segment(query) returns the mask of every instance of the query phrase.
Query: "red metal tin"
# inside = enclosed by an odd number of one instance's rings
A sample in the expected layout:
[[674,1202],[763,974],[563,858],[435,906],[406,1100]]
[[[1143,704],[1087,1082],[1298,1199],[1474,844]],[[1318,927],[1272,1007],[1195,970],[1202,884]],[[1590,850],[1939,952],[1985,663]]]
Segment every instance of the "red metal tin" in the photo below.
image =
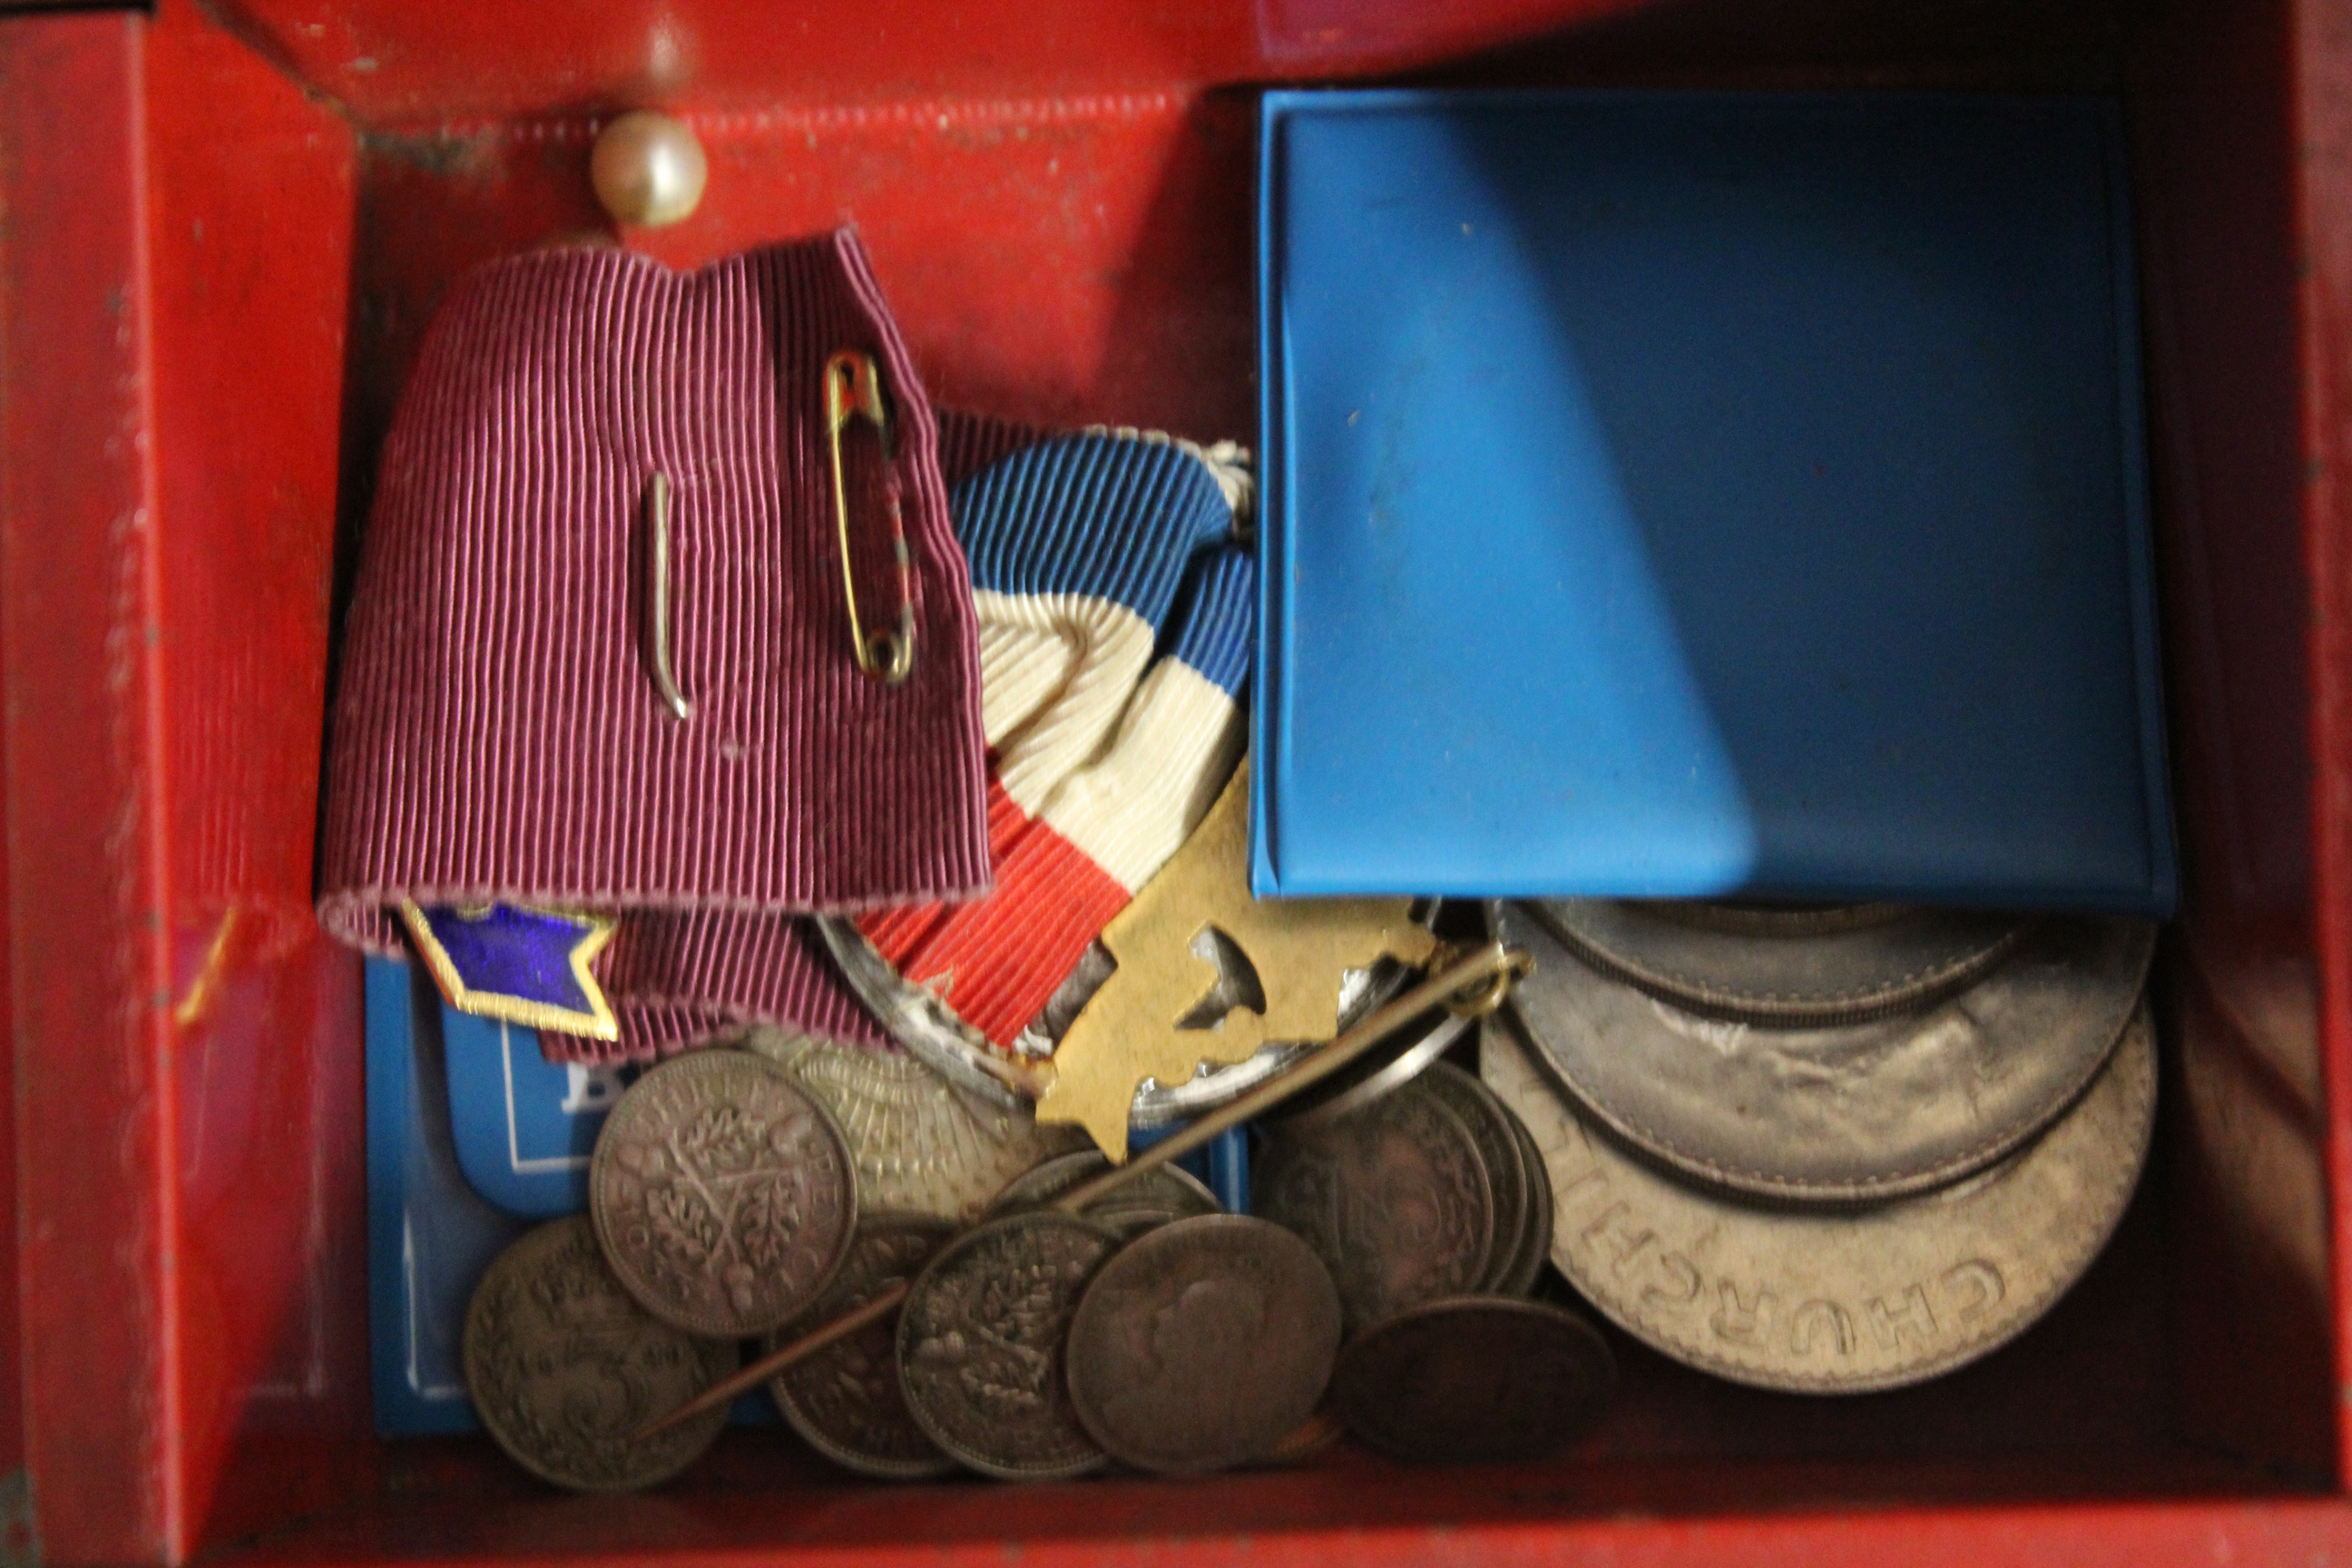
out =
[[[1433,8],[1401,0],[972,0],[968,5],[497,0],[428,8],[380,0],[163,0],[156,14],[45,11],[0,17],[0,732],[15,1158],[15,1233],[0,1230],[0,1346],[1,1462],[28,1465],[46,1561],[1617,1561],[2155,1563],[2346,1555],[2352,1097],[2352,13],[2326,0],[1486,0]],[[2157,1169],[2109,1257],[2045,1324],[1980,1366],[1907,1394],[1817,1403],[1718,1385],[1628,1346],[1625,1397],[1607,1426],[1561,1463],[1513,1470],[1406,1471],[1342,1450],[1307,1469],[1203,1482],[874,1489],[838,1479],[777,1436],[736,1433],[686,1482],[637,1500],[554,1498],[477,1442],[378,1443],[364,1397],[358,966],[310,918],[315,790],[333,604],[392,402],[436,299],[468,263],[596,226],[585,155],[596,115],[646,102],[686,114],[710,149],[710,195],[688,223],[627,240],[677,264],[852,220],[938,399],[1037,421],[1155,425],[1204,438],[1251,435],[1251,87],[1362,79],[2116,90],[2133,124],[2170,700],[2189,900],[2160,962],[2168,1097]]]

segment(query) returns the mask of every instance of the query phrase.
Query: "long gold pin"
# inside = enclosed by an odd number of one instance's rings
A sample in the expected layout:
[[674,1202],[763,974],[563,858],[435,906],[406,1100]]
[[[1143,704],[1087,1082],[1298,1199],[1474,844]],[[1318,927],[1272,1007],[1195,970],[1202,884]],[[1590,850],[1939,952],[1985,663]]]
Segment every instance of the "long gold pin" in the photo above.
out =
[[[1342,1035],[1255,1089],[1194,1122],[1123,1164],[1060,1195],[1051,1207],[1076,1213],[1107,1197],[1129,1183],[1207,1143],[1220,1133],[1258,1115],[1336,1072],[1424,1013],[1442,1005],[1474,1013],[1491,1011],[1507,993],[1511,982],[1532,966],[1526,952],[1491,942],[1409,990]],[[813,1353],[898,1309],[911,1291],[911,1281],[902,1281],[839,1317],[759,1360],[637,1429],[631,1440],[642,1440],[735,1398]]]

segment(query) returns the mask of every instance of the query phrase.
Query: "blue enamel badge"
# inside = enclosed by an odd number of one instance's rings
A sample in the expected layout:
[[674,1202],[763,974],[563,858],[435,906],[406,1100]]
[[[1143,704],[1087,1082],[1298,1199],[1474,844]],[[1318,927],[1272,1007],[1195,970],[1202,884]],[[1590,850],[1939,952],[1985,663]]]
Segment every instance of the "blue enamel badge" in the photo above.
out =
[[415,942],[449,1005],[462,1012],[542,1029],[609,1040],[617,1038],[617,1021],[587,964],[612,937],[617,923],[610,918],[502,904],[480,908],[422,907],[404,900],[398,908]]

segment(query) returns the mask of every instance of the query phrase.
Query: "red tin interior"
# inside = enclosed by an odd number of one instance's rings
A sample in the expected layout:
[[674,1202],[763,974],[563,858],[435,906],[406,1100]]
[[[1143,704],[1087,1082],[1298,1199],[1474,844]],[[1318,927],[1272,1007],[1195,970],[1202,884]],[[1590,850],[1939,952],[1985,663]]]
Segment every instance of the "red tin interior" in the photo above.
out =
[[[2352,10],[2316,0],[163,0],[157,13],[35,10],[0,17],[0,731],[5,748],[6,1003],[14,1026],[16,1232],[0,1229],[0,1463],[28,1463],[47,1561],[658,1558],[1532,1560],[1586,1551],[1629,1562],[2148,1561],[2346,1551],[2342,1156],[2347,1145],[2346,874],[2352,869],[2343,381],[2352,341]],[[556,1498],[477,1442],[376,1442],[366,1405],[358,968],[310,920],[310,855],[330,625],[381,432],[438,292],[472,261],[596,226],[584,159],[596,114],[644,103],[685,112],[711,151],[710,195],[689,223],[627,239],[674,263],[855,220],[935,397],[1019,417],[1159,426],[1204,438],[1252,435],[1252,87],[1338,79],[2097,90],[2123,96],[2134,133],[2174,754],[2189,898],[2160,962],[2167,1091],[2157,1164],[2110,1255],[2042,1328],[1982,1364],[1923,1389],[1843,1402],[1767,1395],[1709,1382],[1624,1342],[1625,1397],[1576,1455],[1544,1468],[1409,1471],[1340,1451],[1305,1469],[1200,1482],[874,1489],[846,1482],[778,1437],[736,1433],[686,1482],[638,1500]]]

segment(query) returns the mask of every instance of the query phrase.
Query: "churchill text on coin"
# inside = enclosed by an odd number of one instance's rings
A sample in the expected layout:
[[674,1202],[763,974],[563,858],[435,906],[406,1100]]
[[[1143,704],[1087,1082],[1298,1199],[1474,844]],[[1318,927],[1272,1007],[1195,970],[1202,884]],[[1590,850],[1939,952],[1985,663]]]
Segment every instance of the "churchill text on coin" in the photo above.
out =
[[1489,1022],[1481,1065],[1486,1080],[1528,1124],[1549,1169],[1557,1207],[1552,1260],[1591,1304],[1629,1331],[1675,1358],[1736,1381],[1804,1393],[1860,1392],[1922,1381],[1983,1355],[2022,1331],[2081,1276],[2119,1220],[2145,1160],[2153,1122],[2156,1078],[2152,1031],[2143,1011],[2089,1091],[2040,1139],[1998,1167],[1948,1190],[1850,1211],[1762,1206],[1685,1183],[1629,1155],[1583,1120],[1544,1076],[1507,1019]]

